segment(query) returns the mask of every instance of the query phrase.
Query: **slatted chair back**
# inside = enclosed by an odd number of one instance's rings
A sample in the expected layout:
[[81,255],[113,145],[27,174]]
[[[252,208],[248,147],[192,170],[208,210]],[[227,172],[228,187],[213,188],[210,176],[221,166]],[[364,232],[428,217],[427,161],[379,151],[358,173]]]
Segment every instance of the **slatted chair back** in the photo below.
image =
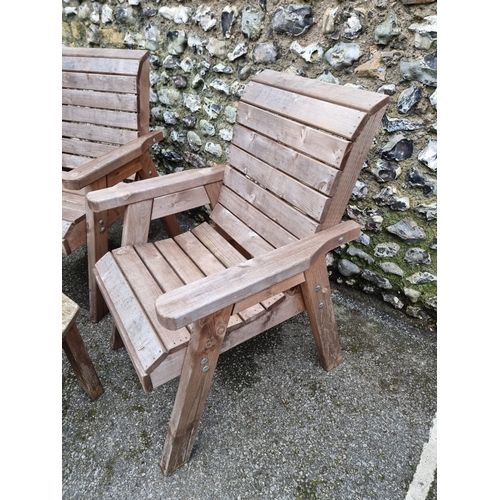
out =
[[71,48],[63,47],[62,52],[62,162],[63,170],[69,170],[111,151],[149,131],[149,57],[147,51],[139,50],[83,48]]
[[218,203],[212,214],[213,221],[254,257],[261,254],[315,233],[340,221],[353,188],[371,144],[374,133],[373,127],[378,127],[387,102],[384,96],[310,79],[301,79],[266,69],[248,84],[240,100],[224,182]]

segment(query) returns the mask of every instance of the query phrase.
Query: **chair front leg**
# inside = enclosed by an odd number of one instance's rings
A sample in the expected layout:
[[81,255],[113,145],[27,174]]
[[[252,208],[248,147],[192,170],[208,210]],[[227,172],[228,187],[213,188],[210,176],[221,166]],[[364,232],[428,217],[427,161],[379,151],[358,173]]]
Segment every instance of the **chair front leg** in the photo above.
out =
[[338,331],[331,296],[331,289],[325,259],[320,257],[311,268],[304,273],[305,277],[305,282],[301,284],[301,288],[305,305],[307,310],[313,335],[321,365],[327,372],[339,365],[342,361]]
[[167,434],[160,466],[165,475],[185,464],[189,460],[203,412],[231,313],[232,305],[215,313],[197,322],[194,329],[185,355],[178,388]]
[[[93,271],[95,264],[108,251],[108,216],[107,212],[95,213],[89,209],[87,202],[86,203],[87,244],[88,268],[89,294],[89,302],[90,320],[93,322],[98,322],[104,317],[108,310],[103,297],[98,287]],[[100,179],[93,188],[96,189],[101,189],[105,187],[105,179]]]

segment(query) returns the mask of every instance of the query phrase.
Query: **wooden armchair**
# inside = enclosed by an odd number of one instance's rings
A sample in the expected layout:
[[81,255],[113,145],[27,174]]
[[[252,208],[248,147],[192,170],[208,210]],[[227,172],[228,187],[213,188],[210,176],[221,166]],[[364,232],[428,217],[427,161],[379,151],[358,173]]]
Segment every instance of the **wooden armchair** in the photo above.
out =
[[[248,84],[240,101],[228,165],[188,171],[87,194],[89,210],[97,212],[125,207],[123,240],[120,248],[107,253],[95,265],[95,274],[120,336],[146,393],[180,374],[180,380],[160,465],[165,474],[188,462],[218,357],[220,353],[306,310],[308,314],[321,365],[329,371],[342,361],[325,258],[327,252],[359,236],[361,227],[353,221],[341,222],[341,218],[388,102],[388,96],[265,70]],[[170,239],[147,243],[149,220],[206,204],[211,206],[211,221]]]
[[[89,268],[90,312],[92,321],[98,321],[106,312],[105,304],[96,286],[92,269],[95,263],[107,250],[108,241],[107,228],[124,212],[119,210],[107,211],[86,220],[85,194],[91,191],[111,186],[133,176],[138,179],[152,178],[158,175],[149,153],[149,147],[163,139],[161,131],[149,132],[149,55],[147,51],[117,49],[77,48],[62,48],[62,254],[67,255],[87,242]],[[169,225],[170,234],[178,234],[175,216],[163,221]]]

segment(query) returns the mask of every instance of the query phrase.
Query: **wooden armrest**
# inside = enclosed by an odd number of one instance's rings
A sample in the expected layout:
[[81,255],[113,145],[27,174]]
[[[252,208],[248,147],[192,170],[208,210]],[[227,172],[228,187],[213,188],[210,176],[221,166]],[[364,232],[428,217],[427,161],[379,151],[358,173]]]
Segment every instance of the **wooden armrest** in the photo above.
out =
[[131,161],[137,158],[145,152],[154,144],[164,139],[162,131],[152,131],[118,148],[76,168],[69,172],[63,172],[63,176],[62,183],[64,188],[78,190],[107,175]]
[[360,233],[360,225],[353,221],[344,222],[298,241],[274,250],[266,254],[247,261],[186,285],[160,296],[156,302],[157,315],[160,322],[169,329],[175,330],[194,322],[290,278],[308,270],[319,257],[342,244],[357,238]]
[[148,179],[133,183],[115,185],[109,188],[94,191],[87,194],[88,205],[93,212],[100,212],[159,197],[179,192],[188,189],[222,181],[225,166],[219,166],[193,170],[188,170]]

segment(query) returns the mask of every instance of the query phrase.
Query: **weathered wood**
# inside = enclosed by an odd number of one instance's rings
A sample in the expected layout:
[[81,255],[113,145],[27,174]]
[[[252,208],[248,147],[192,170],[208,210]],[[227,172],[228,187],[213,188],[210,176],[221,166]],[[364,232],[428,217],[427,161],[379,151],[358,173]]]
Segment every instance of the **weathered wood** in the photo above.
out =
[[[74,190],[81,200],[78,207],[63,193],[63,220],[62,253],[66,255],[87,242],[89,250],[89,295],[91,321],[98,321],[107,311],[96,284],[92,268],[95,262],[108,249],[103,240],[107,234],[106,227],[97,228],[106,230],[103,234],[96,233],[97,220],[104,220],[106,215],[86,221],[85,194],[92,189],[100,189],[111,186],[143,171],[149,157],[148,147],[163,138],[162,132],[149,133],[149,55],[147,51],[120,49],[90,49],[62,47],[62,149],[63,187],[67,190]],[[107,217],[107,223],[112,223],[124,210],[112,210]],[[174,221],[164,220],[171,228],[175,228]],[[140,174],[140,178],[151,177]],[[137,138],[144,135],[143,141]]]
[[231,156],[230,161],[232,166],[280,199],[285,201],[310,217],[319,222],[323,220],[330,201],[329,197],[319,192],[288,176],[272,166],[266,163],[261,161],[251,154],[244,151],[234,146],[231,152]]
[[121,75],[137,75],[141,61],[130,59],[125,59],[110,57],[77,57],[66,56],[63,52],[62,65],[62,71],[75,71],[89,73],[120,74]]
[[251,229],[220,204],[217,205],[211,214],[211,218],[216,224],[220,225],[225,232],[238,243],[251,255],[260,255],[271,251],[274,247],[271,245],[257,233]]
[[66,137],[91,141],[101,141],[118,145],[123,145],[137,138],[138,134],[136,131],[106,127],[102,127],[88,124],[68,122],[62,122],[62,133],[63,137]]
[[301,284],[302,295],[309,318],[321,366],[328,372],[342,362],[341,352],[338,331],[332,301],[330,284],[325,259],[319,258],[309,269],[304,272],[305,282]]
[[80,310],[80,306],[64,294],[62,294],[62,338],[66,335],[73,324],[75,323]]
[[[249,102],[266,110],[294,120],[305,125],[312,126],[334,133],[349,140],[355,139],[366,118],[365,112],[340,105],[326,102],[324,100],[316,99],[283,89],[277,89],[254,81],[247,85],[241,98],[242,102]],[[304,85],[310,84],[308,81],[304,81]]]
[[126,207],[124,217],[124,223],[122,235],[122,245],[124,246],[147,242],[150,224],[152,207],[152,200],[148,200],[133,204]]
[[[297,240],[297,238],[284,229],[277,223],[266,215],[266,213],[259,210],[251,204],[246,202],[233,191],[223,186],[219,199],[219,204],[223,206],[249,228],[268,242],[274,247],[282,246]],[[221,227],[226,228],[221,223]],[[240,239],[234,238],[238,241]]]
[[163,473],[167,474],[181,466],[189,460],[196,435],[201,419],[219,355],[221,351],[222,345],[230,315],[230,308],[228,307],[198,322],[189,343],[184,360],[173,409],[169,424],[166,441],[160,463]]
[[344,173],[338,183],[335,195],[332,200],[327,217],[323,224],[325,228],[330,227],[338,223],[341,219],[353,190],[363,164],[369,151],[373,144],[373,138],[380,126],[381,119],[385,112],[385,108],[382,108],[370,117],[364,130],[350,152],[347,161]]
[[[241,124],[247,130],[251,130],[257,133],[256,135],[268,137],[275,142],[293,148],[302,153],[325,164],[325,168],[331,167],[343,169],[343,157],[350,147],[350,141],[334,136],[327,132],[313,128],[251,105],[247,103],[241,102],[238,109],[237,124]],[[244,140],[257,140],[250,135]],[[241,144],[241,138],[238,134],[235,139]],[[300,172],[300,175],[308,176],[307,172]],[[236,135],[239,131],[239,127],[235,127]]]
[[137,128],[137,117],[136,113],[126,113],[119,111],[91,108],[83,108],[67,105],[69,106],[62,106],[62,112],[61,110],[62,119],[66,121],[72,121],[83,122],[98,125],[110,126],[115,127],[129,129],[133,130]]
[[225,176],[225,185],[253,206],[263,212],[273,221],[279,221],[281,227],[298,238],[308,236],[317,232],[320,225],[315,221],[295,208],[281,200],[257,184],[238,172],[234,169],[228,169]]
[[86,91],[75,89],[62,89],[62,105],[83,106],[93,108],[114,110],[128,112],[137,112],[138,108],[137,97],[133,94],[121,94],[106,92],[96,92],[85,90]]
[[94,211],[103,211],[152,198],[155,199],[187,190],[196,187],[203,186],[210,183],[222,181],[224,174],[224,167],[209,167],[199,170],[188,170],[163,176],[159,176],[152,179],[143,180],[139,183],[132,183],[116,186],[105,191],[96,191],[88,194],[87,198],[89,205]]
[[[222,353],[230,349],[291,318],[304,311],[305,307],[302,299],[302,295],[299,293],[288,297],[285,301],[281,303],[279,308],[268,311],[251,322],[242,323],[236,328],[231,331],[227,330],[222,347]],[[151,381],[153,388],[158,387],[167,382],[179,376],[181,371],[185,350],[180,350],[167,357],[151,374]]]
[[62,87],[72,89],[81,89],[136,94],[138,90],[138,82],[136,76],[128,76],[104,74],[74,73],[62,72]]
[[253,77],[254,81],[274,86],[279,89],[291,90],[296,93],[301,94],[324,101],[359,110],[371,114],[388,105],[388,97],[378,93],[361,90],[350,87],[337,85],[333,90],[330,83],[304,78],[298,78],[289,74],[272,70],[266,70]]
[[318,258],[346,241],[351,241],[360,235],[360,226],[353,221],[348,221],[293,243],[268,252],[263,255],[207,277],[202,281],[189,284],[157,299],[156,303],[158,315],[162,324],[171,329],[179,328],[256,293],[306,271]]
[[[325,258],[327,252],[358,237],[361,227],[353,221],[340,222],[356,179],[365,159],[388,101],[385,96],[266,70],[248,84],[240,102],[227,166],[207,167],[87,194],[88,206],[95,212],[128,206],[125,224],[131,224],[125,243],[136,243],[113,252],[111,261],[106,257],[97,262],[96,273],[121,335],[145,390],[149,391],[181,374],[180,381],[161,462],[162,471],[168,473],[186,462],[189,458],[219,353],[255,336],[307,309],[321,365],[328,371],[342,361]],[[196,203],[211,204],[211,224],[203,223],[189,232],[152,243],[145,243],[150,219],[189,208]],[[141,361],[139,350],[147,339],[157,339],[167,354]],[[116,252],[131,253],[130,263]],[[141,324],[139,331],[130,322],[132,317]],[[120,265],[118,270],[112,269],[113,258]],[[208,355],[202,350],[209,347],[214,351]],[[202,369],[208,365],[208,378]]]
[[154,316],[148,303],[149,315],[139,301],[141,297],[137,297],[136,291],[132,290],[123,271],[125,266],[130,276],[135,273],[148,281],[153,288],[153,292],[148,292],[145,287],[140,291],[152,297],[159,296],[162,290],[156,290],[157,285],[150,282],[150,275],[142,270],[132,247],[127,247],[119,250],[118,258],[124,267],[120,267],[114,255],[108,253],[98,261],[95,267],[100,278],[106,282],[106,291],[109,298],[108,305],[113,304],[114,311],[120,314],[115,316],[120,319],[120,324],[117,322],[121,337],[129,353],[136,361],[134,365],[139,364],[140,370],[147,374],[166,357],[167,351],[165,347],[158,337],[151,320]]
[[65,352],[80,385],[85,392],[94,400],[98,398],[104,391],[95,369],[86,349],[76,324],[77,317],[80,307],[66,295],[62,294],[62,345]]
[[[334,140],[339,142],[340,139],[312,129],[305,135],[308,140],[313,133],[322,134],[318,141],[314,143],[308,148],[303,147],[305,142],[296,140],[297,133],[285,126],[284,120],[280,118],[280,122],[271,124],[268,131],[263,130],[263,121],[256,121],[255,126],[260,128],[259,133],[252,132],[237,123],[234,128],[230,153],[230,162],[234,145],[242,150],[247,151],[257,158],[289,175],[305,185],[317,190],[326,195],[330,195],[337,175],[337,169],[326,165],[322,161],[316,160],[309,155],[318,156],[322,153],[334,156],[331,160],[337,167],[341,167],[344,155],[350,145],[348,141],[343,141],[344,150],[335,149],[335,145],[328,144]],[[299,152],[305,149],[307,150],[308,156]],[[268,138],[274,131],[275,140]],[[276,115],[269,114],[277,120]],[[286,148],[284,141],[288,143]],[[239,162],[235,161],[236,167]],[[291,125],[296,123],[290,121]]]

